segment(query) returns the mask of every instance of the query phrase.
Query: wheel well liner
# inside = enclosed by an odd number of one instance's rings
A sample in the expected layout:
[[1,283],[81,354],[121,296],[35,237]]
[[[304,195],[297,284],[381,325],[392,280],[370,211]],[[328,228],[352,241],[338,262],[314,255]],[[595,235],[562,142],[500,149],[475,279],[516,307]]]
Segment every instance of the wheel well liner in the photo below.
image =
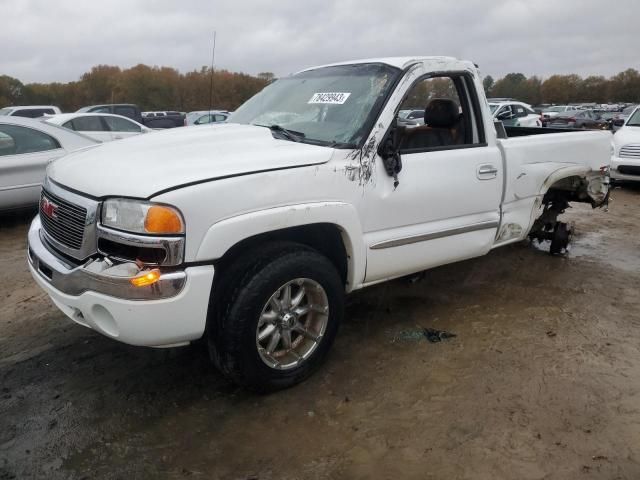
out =
[[222,271],[241,256],[252,250],[258,249],[266,243],[284,241],[299,243],[314,249],[329,259],[336,268],[342,281],[346,286],[349,266],[349,255],[343,237],[342,230],[339,226],[329,223],[316,223],[306,225],[290,227],[258,234],[242,240],[231,247],[216,263],[217,267]]

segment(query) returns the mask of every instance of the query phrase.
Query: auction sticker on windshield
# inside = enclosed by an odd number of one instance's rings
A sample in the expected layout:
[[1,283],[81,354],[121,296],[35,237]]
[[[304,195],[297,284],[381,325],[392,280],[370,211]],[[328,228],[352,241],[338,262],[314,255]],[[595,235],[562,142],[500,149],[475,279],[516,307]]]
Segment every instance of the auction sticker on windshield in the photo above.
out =
[[340,92],[320,92],[314,94],[308,102],[308,104],[344,104],[350,95],[350,93]]

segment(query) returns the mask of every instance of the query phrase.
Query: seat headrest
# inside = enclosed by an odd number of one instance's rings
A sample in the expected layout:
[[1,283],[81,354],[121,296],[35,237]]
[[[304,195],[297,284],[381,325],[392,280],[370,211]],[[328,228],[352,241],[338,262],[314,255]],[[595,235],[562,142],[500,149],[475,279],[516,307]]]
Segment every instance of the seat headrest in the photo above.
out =
[[453,128],[459,119],[459,109],[457,104],[454,100],[437,98],[430,101],[426,107],[424,117],[425,125],[436,128]]

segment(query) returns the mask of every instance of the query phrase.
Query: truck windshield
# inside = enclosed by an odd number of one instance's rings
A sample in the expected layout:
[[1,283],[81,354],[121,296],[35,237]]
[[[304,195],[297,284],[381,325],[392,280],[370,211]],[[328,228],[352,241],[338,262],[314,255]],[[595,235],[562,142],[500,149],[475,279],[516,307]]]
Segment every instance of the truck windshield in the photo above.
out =
[[311,70],[278,80],[247,101],[230,116],[228,123],[250,124],[269,127],[274,131],[288,130],[296,134],[284,138],[301,142],[347,148],[357,146],[368,133],[375,118],[401,70],[384,64],[370,63],[325,67]]

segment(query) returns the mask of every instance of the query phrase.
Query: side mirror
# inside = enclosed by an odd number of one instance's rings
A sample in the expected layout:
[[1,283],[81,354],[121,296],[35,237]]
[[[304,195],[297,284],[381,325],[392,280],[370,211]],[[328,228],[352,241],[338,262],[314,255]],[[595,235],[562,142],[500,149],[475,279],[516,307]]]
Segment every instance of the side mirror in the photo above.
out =
[[399,182],[397,176],[402,169],[402,163],[400,153],[400,129],[403,128],[398,125],[398,119],[397,117],[393,120],[393,124],[381,142],[378,147],[378,153],[382,159],[387,173],[390,176],[394,178],[394,188],[398,188]]

